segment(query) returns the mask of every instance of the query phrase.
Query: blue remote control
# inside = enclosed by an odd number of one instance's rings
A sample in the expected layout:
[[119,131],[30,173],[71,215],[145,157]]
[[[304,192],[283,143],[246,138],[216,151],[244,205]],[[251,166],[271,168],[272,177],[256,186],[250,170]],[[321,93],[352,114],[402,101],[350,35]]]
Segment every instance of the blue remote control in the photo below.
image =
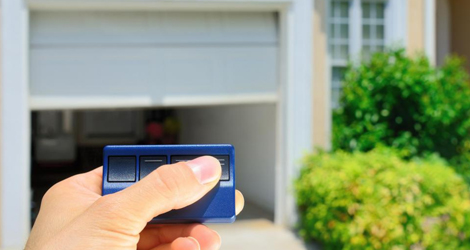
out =
[[197,202],[187,207],[169,212],[158,216],[153,219],[150,223],[230,223],[234,222],[236,217],[235,210],[235,170],[234,147],[228,144],[210,144],[206,145],[114,145],[106,146],[103,151],[103,174],[102,195],[114,193],[132,185],[162,165],[176,163],[182,161],[187,161],[205,155],[209,155],[216,158],[220,161],[222,169],[222,173],[220,181],[213,189]]

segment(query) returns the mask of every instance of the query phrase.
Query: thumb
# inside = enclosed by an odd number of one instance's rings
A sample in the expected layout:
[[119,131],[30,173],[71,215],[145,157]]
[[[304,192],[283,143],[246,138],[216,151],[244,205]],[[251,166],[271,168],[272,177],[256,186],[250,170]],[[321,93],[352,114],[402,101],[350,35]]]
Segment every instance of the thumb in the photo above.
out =
[[221,175],[221,167],[219,162],[216,158],[209,156],[203,156],[191,161],[161,166],[143,179],[135,184],[119,192],[101,197],[96,204],[97,207],[95,212],[107,214],[113,222],[105,222],[106,225],[113,226],[113,230],[120,226],[124,228],[130,233],[139,233],[152,218],[156,216],[167,212],[173,209],[177,209],[185,207],[195,202],[201,198],[217,184]]

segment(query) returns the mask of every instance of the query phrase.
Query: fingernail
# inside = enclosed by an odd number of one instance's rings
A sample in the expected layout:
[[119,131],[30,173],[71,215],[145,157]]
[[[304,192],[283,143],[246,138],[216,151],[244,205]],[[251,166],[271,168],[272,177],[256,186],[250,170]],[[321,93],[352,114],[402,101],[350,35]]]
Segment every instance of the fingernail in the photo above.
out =
[[219,178],[220,178],[221,169],[220,162],[216,159],[213,157],[207,156],[203,156],[187,162],[186,163],[191,169],[200,183],[205,184],[213,181]]
[[191,240],[195,245],[197,248],[195,249],[199,249],[197,250],[201,249],[199,242],[194,238],[192,237],[187,237],[187,239]]

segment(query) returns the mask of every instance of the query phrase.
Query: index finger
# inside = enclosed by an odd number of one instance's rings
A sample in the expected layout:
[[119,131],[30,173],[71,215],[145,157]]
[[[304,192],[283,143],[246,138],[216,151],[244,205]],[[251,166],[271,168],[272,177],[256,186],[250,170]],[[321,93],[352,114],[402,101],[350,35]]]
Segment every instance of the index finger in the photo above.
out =
[[94,169],[94,170],[71,177],[71,181],[72,181],[84,188],[88,190],[101,196],[102,194],[102,182],[103,166]]

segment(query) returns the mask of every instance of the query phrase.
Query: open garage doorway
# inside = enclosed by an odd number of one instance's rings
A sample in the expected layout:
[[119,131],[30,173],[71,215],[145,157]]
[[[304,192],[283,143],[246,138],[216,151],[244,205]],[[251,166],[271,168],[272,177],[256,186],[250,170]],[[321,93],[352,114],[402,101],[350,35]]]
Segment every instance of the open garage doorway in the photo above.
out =
[[231,105],[207,107],[144,109],[85,110],[75,111],[38,111],[32,113],[32,156],[31,180],[32,198],[32,223],[34,222],[40,207],[42,197],[52,185],[75,174],[90,170],[102,165],[102,148],[110,144],[200,144],[227,143],[235,145],[236,159],[237,188],[245,194],[246,202],[245,210],[238,218],[239,220],[263,218],[273,221],[275,204],[276,126],[276,104],[252,104],[250,105]]

